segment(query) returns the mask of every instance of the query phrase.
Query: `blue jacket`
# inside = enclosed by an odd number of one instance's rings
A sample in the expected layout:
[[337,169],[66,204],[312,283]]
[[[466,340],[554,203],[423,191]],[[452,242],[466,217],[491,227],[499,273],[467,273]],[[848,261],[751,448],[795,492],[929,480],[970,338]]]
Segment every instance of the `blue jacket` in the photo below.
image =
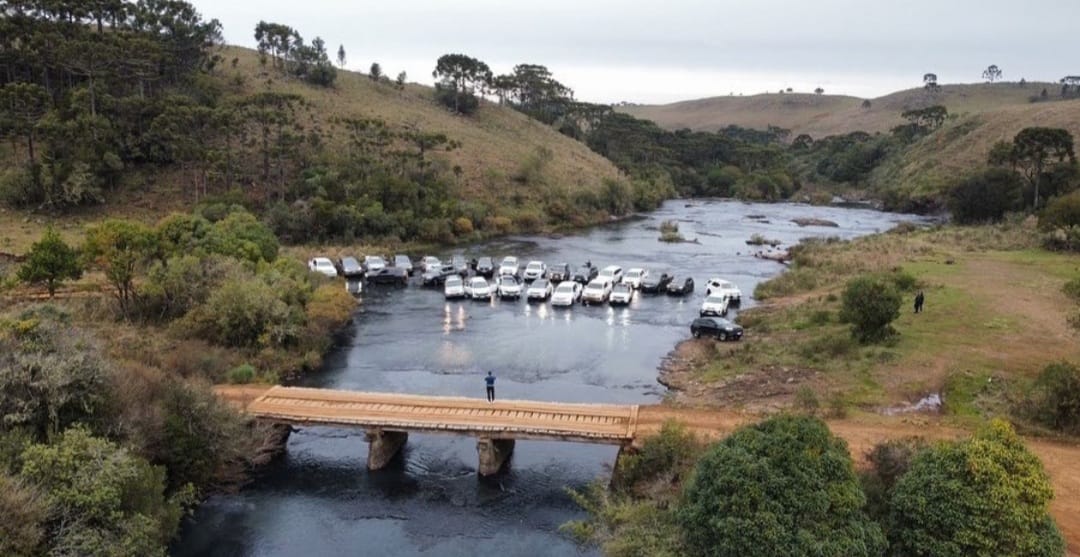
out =
[[493,387],[495,382],[495,376],[491,375],[489,375],[485,377],[485,379],[486,385],[489,387]]

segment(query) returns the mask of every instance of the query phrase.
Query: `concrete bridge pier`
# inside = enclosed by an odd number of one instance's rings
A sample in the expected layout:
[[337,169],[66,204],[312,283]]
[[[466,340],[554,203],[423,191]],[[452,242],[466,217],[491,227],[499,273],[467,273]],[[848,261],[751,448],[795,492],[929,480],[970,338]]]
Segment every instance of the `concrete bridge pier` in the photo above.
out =
[[408,436],[407,432],[393,431],[386,431],[379,429],[367,430],[366,438],[369,443],[368,469],[373,471],[382,469],[392,460],[406,443]]
[[498,473],[509,459],[513,451],[515,444],[515,439],[495,439],[487,437],[480,437],[477,443],[477,448],[479,459],[479,474],[486,477]]
[[633,455],[638,453],[640,450],[631,443],[625,443],[620,446],[612,471],[610,482],[610,487],[614,489],[622,486],[624,481],[623,462],[624,456]]

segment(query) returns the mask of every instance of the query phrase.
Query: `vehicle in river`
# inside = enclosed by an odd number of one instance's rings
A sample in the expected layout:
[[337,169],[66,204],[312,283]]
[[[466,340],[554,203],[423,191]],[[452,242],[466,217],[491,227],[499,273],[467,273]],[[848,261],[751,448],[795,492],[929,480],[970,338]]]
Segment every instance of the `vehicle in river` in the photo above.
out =
[[741,304],[742,293],[738,286],[731,282],[720,278],[710,278],[706,284],[706,296],[719,295],[726,296],[729,300],[730,305],[737,306]]
[[520,299],[523,289],[522,282],[516,276],[510,275],[501,275],[499,279],[497,288],[499,297],[503,299]]
[[494,274],[496,269],[495,263],[491,257],[484,256],[477,259],[477,262],[475,266],[475,272],[479,275],[490,279]]
[[572,279],[573,280],[583,285],[587,284],[597,277],[600,269],[588,263],[578,267],[573,274]]
[[387,263],[383,257],[375,255],[375,256],[370,255],[365,257],[363,266],[366,273],[376,273],[387,267]]
[[450,265],[453,269],[455,273],[462,277],[468,276],[470,268],[469,263],[466,257],[462,255],[454,255],[451,259]]
[[364,276],[364,270],[359,261],[355,257],[347,256],[340,259],[340,265],[341,275],[347,278],[358,278]]
[[408,284],[408,274],[406,270],[394,267],[385,267],[377,272],[370,272],[366,273],[366,279],[369,284],[385,284],[400,285],[404,286]]
[[446,278],[444,286],[444,297],[447,299],[455,299],[465,297],[464,279],[460,276],[454,275]]
[[623,276],[623,269],[616,265],[612,265],[606,267],[598,273],[598,278],[608,280],[613,285],[622,282]]
[[470,298],[476,300],[490,300],[494,293],[494,289],[483,276],[475,276],[466,280],[464,288],[465,294]]
[[628,305],[631,303],[634,297],[635,290],[627,283],[623,282],[613,286],[609,299],[609,304],[613,306]]
[[393,257],[393,266],[399,268],[405,269],[410,276],[414,274],[415,270],[412,261],[408,255],[398,254]]
[[309,260],[308,267],[310,271],[322,274],[328,277],[338,277],[338,270],[330,259],[326,257],[316,257]]
[[612,291],[612,286],[610,281],[600,278],[596,278],[589,283],[584,289],[582,296],[582,302],[587,305],[591,303],[603,303],[607,301]]
[[672,275],[666,272],[658,274],[650,274],[642,278],[640,282],[640,288],[643,293],[659,293],[665,291],[673,279]]
[[422,284],[425,286],[438,286],[443,284],[448,277],[457,275],[456,271],[452,265],[446,264],[441,264],[437,266],[431,266],[422,276]]
[[673,277],[666,290],[667,294],[677,296],[684,296],[693,292],[695,287],[693,278],[689,277],[682,281],[680,281],[676,278]]
[[532,301],[534,300],[545,301],[553,294],[553,287],[550,280],[541,278],[536,280],[530,285],[526,291],[526,296],[527,300]]
[[580,283],[573,281],[564,281],[555,288],[551,298],[551,304],[555,307],[562,307],[571,306],[577,302],[580,301],[583,289]]
[[501,276],[507,275],[516,277],[519,272],[519,266],[518,259],[513,256],[507,256],[502,261],[498,269],[498,274]]
[[532,281],[545,277],[547,270],[547,266],[541,261],[535,260],[528,263],[523,273],[523,279],[526,281]]
[[548,268],[548,278],[552,283],[557,284],[563,281],[571,280],[572,276],[570,265],[567,263],[559,263]]
[[420,272],[425,273],[433,267],[437,266],[441,267],[442,263],[440,259],[436,257],[432,256],[426,256],[422,258],[420,265]]
[[637,289],[641,287],[641,281],[649,276],[649,270],[642,268],[632,268],[627,270],[622,281],[630,285],[632,288]]
[[726,316],[729,309],[730,299],[725,295],[715,293],[707,295],[699,311],[699,316]]

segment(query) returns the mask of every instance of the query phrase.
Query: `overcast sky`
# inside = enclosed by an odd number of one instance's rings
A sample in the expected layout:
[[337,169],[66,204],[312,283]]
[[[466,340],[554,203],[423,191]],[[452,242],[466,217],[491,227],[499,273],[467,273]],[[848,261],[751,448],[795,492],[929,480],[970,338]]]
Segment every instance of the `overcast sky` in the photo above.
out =
[[751,94],[788,88],[807,92],[821,85],[827,92],[872,97],[921,84],[923,73],[935,72],[942,83],[979,81],[982,70],[991,63],[1001,66],[1007,80],[1056,80],[1067,74],[1080,74],[1076,27],[1080,17],[1080,0],[859,0],[224,0],[189,0],[207,17],[221,20],[228,43],[254,47],[253,26],[260,20],[284,23],[298,30],[307,41],[320,35],[334,54],[341,43],[348,54],[347,68],[365,71],[376,60],[390,76],[406,70],[410,81],[430,83],[435,60],[444,53],[461,52],[486,61],[498,74],[518,63],[543,63],[582,100],[598,102],[664,102],[730,94]]

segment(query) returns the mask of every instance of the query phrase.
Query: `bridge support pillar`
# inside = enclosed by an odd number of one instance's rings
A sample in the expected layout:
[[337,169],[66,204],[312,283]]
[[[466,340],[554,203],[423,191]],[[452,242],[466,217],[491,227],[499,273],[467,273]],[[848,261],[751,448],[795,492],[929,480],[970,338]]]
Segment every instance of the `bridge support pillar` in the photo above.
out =
[[479,459],[479,474],[482,476],[490,476],[499,472],[510,457],[513,451],[515,444],[515,439],[496,439],[485,437],[481,437],[477,443],[477,448]]
[[366,437],[369,444],[368,469],[373,471],[382,469],[394,458],[407,441],[408,436],[407,432],[387,431],[375,429],[367,432]]

